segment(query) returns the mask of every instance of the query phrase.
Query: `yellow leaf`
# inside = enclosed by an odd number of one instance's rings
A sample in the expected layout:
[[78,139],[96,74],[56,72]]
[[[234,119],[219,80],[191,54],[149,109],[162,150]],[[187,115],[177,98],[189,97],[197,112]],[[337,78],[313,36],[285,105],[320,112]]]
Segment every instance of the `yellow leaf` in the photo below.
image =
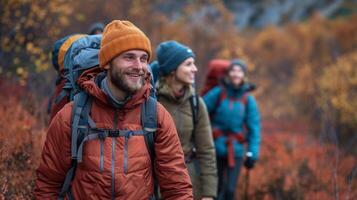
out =
[[34,46],[32,42],[28,42],[30,43],[27,43],[26,47],[27,51],[31,51],[30,52],[32,51]]
[[19,66],[16,70],[16,72],[18,75],[22,75],[25,71],[24,68],[20,67]]

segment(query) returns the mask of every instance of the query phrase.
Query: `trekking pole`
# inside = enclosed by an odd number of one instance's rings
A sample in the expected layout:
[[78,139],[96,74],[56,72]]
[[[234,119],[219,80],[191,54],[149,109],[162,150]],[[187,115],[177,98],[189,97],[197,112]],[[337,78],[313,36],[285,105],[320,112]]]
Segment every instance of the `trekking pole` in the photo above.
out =
[[244,200],[248,200],[249,186],[249,173],[250,171],[247,167],[246,169],[245,184],[244,196]]

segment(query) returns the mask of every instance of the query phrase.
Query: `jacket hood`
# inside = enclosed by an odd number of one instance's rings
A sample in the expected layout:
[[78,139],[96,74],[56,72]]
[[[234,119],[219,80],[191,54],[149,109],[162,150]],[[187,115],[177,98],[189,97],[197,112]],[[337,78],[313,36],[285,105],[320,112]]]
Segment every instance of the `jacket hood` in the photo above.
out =
[[[109,101],[107,96],[104,92],[100,87],[101,81],[107,74],[98,66],[98,67],[93,68],[86,71],[82,74],[78,80],[78,83],[81,88],[100,102],[108,106],[112,106],[112,105]],[[123,109],[130,109],[135,107],[141,104],[142,103],[149,97],[150,93],[150,77],[146,75],[144,86],[138,91],[134,94],[133,94],[131,99],[124,105]]]

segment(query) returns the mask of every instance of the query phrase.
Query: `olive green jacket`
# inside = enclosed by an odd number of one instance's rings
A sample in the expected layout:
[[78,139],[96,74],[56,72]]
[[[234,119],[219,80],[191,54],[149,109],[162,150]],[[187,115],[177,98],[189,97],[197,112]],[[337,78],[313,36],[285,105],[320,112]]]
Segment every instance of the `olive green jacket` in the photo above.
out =
[[217,178],[216,157],[209,116],[203,99],[199,96],[198,120],[195,131],[193,134],[193,122],[191,105],[190,101],[190,97],[194,95],[194,87],[189,87],[185,88],[185,92],[183,96],[178,99],[174,96],[173,91],[165,84],[163,79],[161,79],[157,86],[157,99],[167,110],[171,115],[173,117],[185,156],[189,155],[194,147],[196,150],[196,157],[198,161],[195,166],[194,162],[186,163],[190,174],[193,185],[194,195],[195,199],[203,197],[217,197]]

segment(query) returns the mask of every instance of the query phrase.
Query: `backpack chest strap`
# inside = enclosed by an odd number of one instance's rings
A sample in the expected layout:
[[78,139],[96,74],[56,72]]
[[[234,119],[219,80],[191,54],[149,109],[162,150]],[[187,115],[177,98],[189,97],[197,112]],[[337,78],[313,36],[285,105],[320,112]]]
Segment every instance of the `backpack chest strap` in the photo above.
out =
[[126,140],[132,136],[143,136],[150,133],[144,130],[111,130],[105,129],[91,128],[86,130],[88,131],[88,132],[79,145],[77,153],[76,158],[73,158],[78,160],[78,162],[82,162],[83,154],[83,150],[84,144],[88,141],[96,139],[103,140],[107,137],[111,137],[113,138],[120,137],[124,137],[127,139]]

